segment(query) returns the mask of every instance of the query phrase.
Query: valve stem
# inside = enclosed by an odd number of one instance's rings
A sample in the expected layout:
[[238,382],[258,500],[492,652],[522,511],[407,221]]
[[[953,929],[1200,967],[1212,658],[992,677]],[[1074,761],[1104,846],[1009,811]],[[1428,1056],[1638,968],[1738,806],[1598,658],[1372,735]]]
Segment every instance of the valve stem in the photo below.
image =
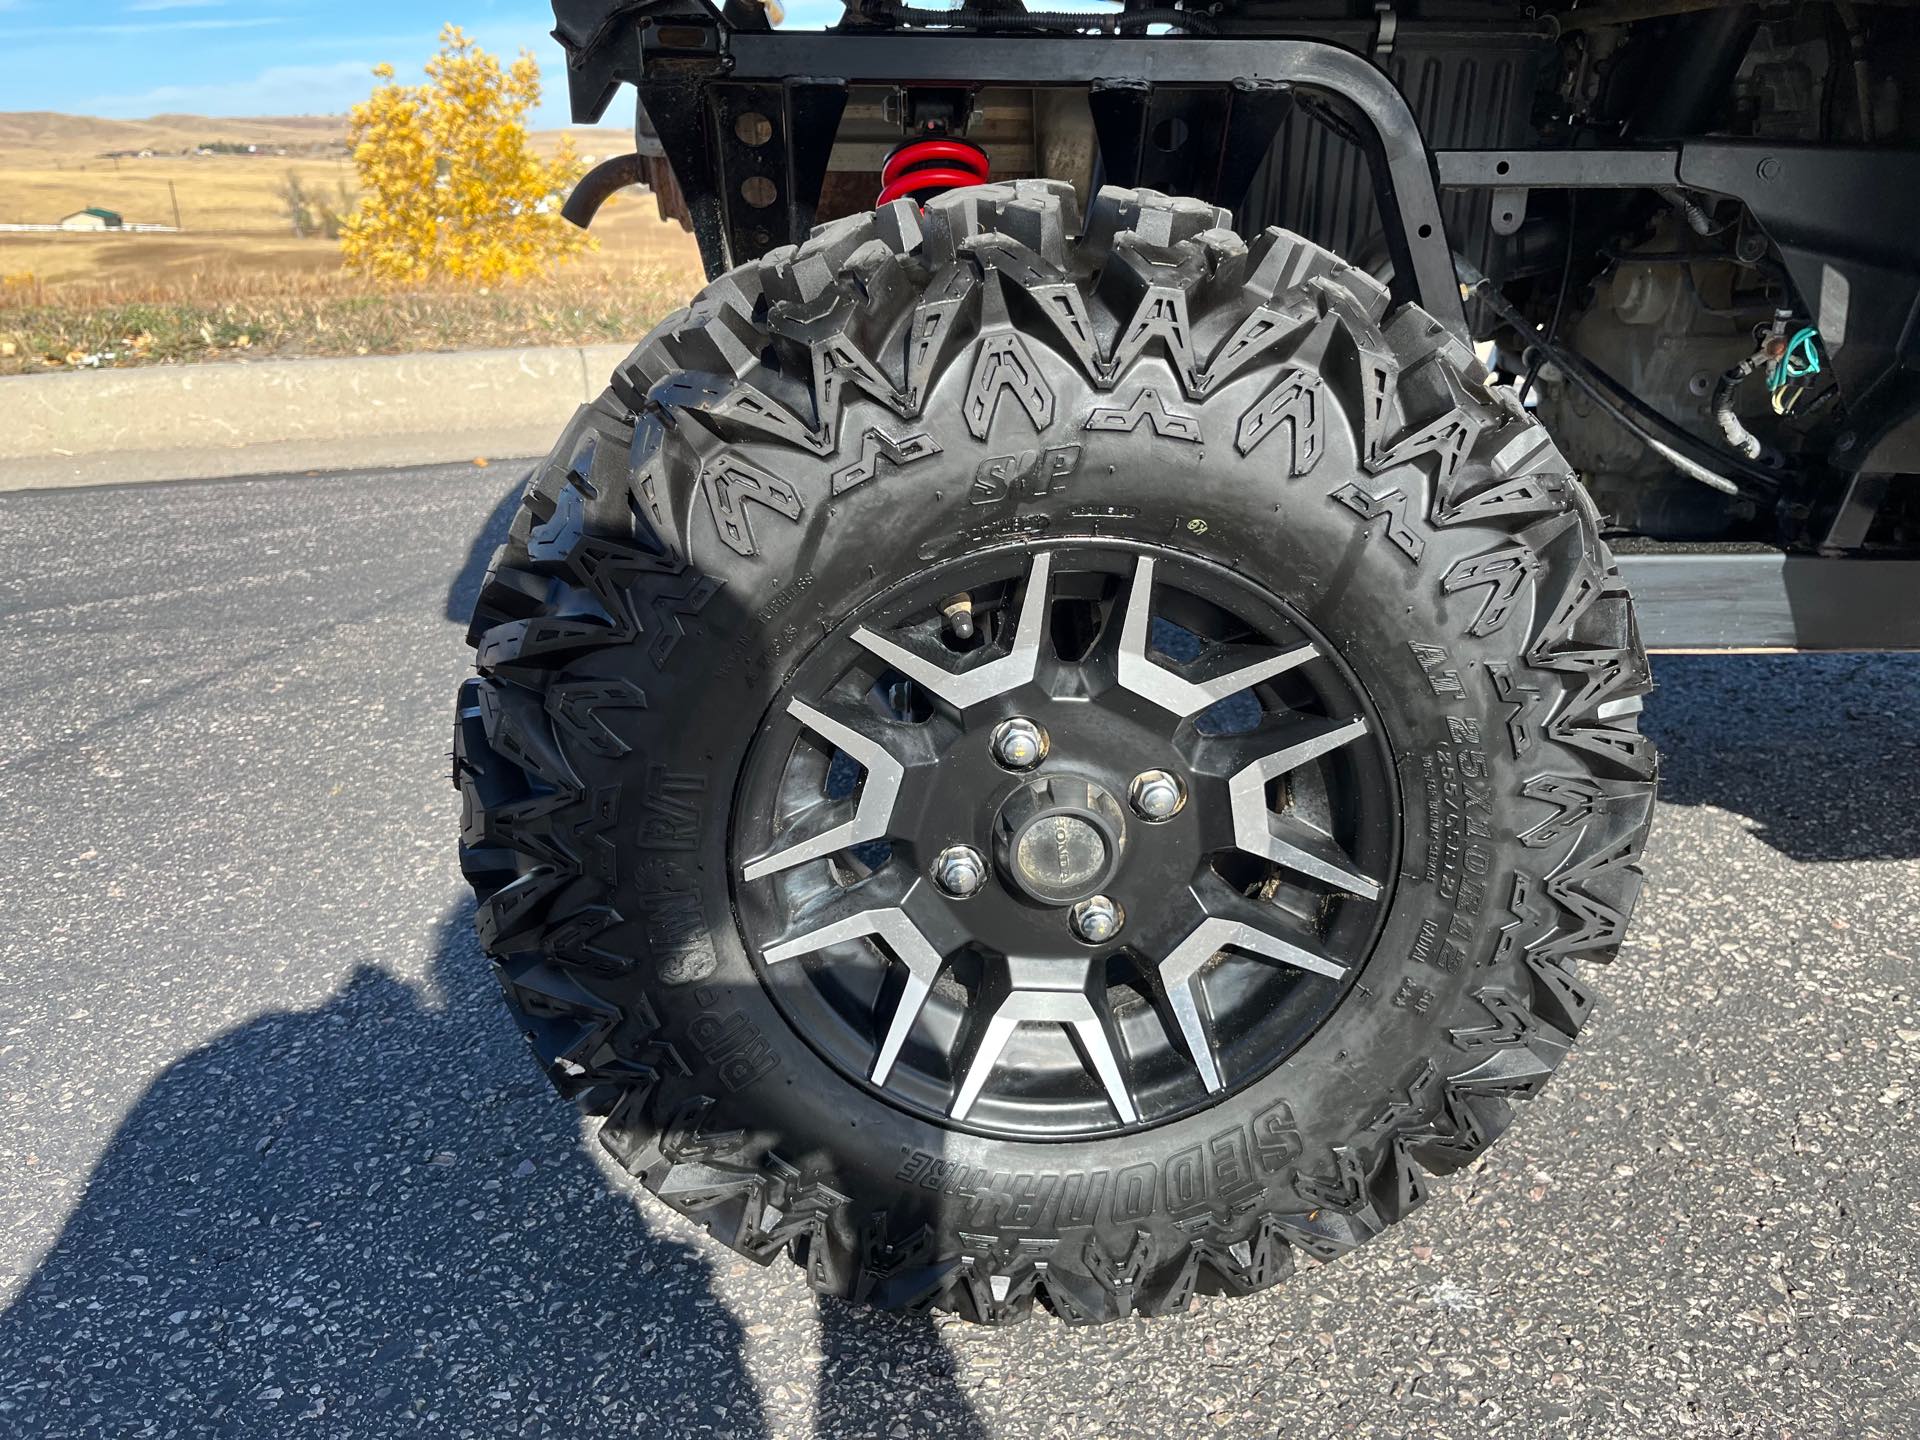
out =
[[960,592],[943,602],[941,608],[947,626],[956,638],[963,641],[971,639],[975,633],[975,626],[972,601],[969,592]]

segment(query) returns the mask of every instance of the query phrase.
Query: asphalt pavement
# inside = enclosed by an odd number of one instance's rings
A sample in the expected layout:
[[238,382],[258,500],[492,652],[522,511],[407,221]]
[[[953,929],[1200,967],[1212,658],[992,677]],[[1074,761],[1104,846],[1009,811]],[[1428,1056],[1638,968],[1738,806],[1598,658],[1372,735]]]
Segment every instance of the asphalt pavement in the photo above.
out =
[[852,1437],[1907,1436],[1920,1432],[1920,976],[1920,657],[1661,657],[1648,723],[1665,750],[1666,782],[1635,939],[1599,984],[1604,1004],[1558,1079],[1479,1165],[1435,1185],[1425,1209],[1363,1251],[1249,1301],[1203,1301],[1185,1318],[1076,1331],[1048,1319],[1000,1332],[816,1305],[794,1268],[740,1262],[625,1184],[535,1072],[497,1002],[455,868],[456,798],[447,781],[451,695],[467,664],[462,616],[507,513],[498,465],[0,495],[0,1435]]

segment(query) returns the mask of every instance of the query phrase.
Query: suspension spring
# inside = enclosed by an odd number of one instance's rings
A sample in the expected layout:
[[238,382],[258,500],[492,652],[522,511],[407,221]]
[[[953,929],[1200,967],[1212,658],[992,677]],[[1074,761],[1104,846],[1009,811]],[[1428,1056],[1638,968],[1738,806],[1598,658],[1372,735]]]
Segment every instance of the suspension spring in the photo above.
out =
[[990,168],[989,156],[982,148],[970,142],[949,137],[931,137],[907,141],[896,147],[885,159],[882,170],[883,185],[876,204],[882,206],[901,198],[912,197],[919,203],[939,192],[988,183]]

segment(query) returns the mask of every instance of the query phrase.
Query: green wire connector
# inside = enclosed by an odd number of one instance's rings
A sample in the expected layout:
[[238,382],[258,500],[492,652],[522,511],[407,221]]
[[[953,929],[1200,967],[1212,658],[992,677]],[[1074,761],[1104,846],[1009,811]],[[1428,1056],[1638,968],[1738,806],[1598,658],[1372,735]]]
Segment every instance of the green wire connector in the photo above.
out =
[[1768,374],[1769,389],[1777,392],[1793,380],[1805,379],[1821,372],[1822,363],[1817,346],[1818,332],[1812,327],[1804,327],[1793,335],[1780,357],[1773,365]]

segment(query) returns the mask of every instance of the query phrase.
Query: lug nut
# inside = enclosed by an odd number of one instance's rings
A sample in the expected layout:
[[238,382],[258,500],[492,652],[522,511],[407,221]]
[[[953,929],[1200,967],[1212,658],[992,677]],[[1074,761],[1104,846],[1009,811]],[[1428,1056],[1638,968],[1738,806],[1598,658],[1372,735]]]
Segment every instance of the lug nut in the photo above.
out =
[[1103,895],[1095,895],[1076,904],[1070,913],[1070,925],[1075,935],[1084,942],[1097,945],[1108,942],[1118,934],[1123,924],[1123,913],[1114,901]]
[[1150,822],[1160,822],[1172,818],[1182,807],[1185,797],[1184,790],[1179,780],[1167,771],[1155,769],[1144,772],[1135,777],[1129,786],[1129,799],[1133,809],[1141,818]]
[[1047,738],[1044,731],[1034,722],[1023,717],[1015,717],[1002,722],[993,730],[990,743],[994,758],[1002,765],[1012,770],[1028,770],[1039,764],[1047,752]]
[[932,877],[941,890],[956,898],[965,898],[978,892],[986,882],[987,875],[985,861],[979,852],[969,846],[955,845],[942,850],[935,859],[932,869]]

